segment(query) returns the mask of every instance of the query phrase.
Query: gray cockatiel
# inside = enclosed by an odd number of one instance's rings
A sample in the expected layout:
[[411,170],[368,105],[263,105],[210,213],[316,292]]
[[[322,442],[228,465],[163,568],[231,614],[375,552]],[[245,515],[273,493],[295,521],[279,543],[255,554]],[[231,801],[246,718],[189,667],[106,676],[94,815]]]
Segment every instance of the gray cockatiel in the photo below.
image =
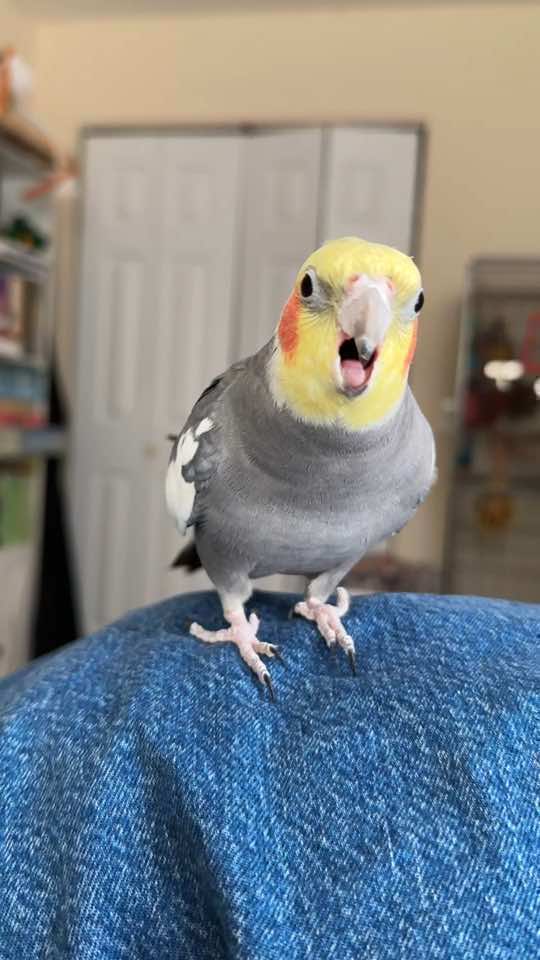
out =
[[[197,556],[218,590],[228,627],[213,633],[194,623],[190,632],[204,642],[234,642],[245,662],[272,691],[271,678],[262,657],[278,656],[277,648],[257,638],[259,622],[255,614],[247,619],[244,610],[255,578],[275,573],[307,575],[310,579],[305,600],[296,604],[295,613],[314,621],[329,647],[339,645],[348,653],[354,670],[356,646],[341,620],[349,608],[348,593],[337,585],[370,547],[402,528],[428,493],[435,476],[435,453],[432,433],[408,386],[408,373],[416,342],[417,316],[424,302],[420,274],[410,257],[390,248],[351,237],[324,244],[302,266],[273,338],[255,355],[234,365],[203,392],[173,446],[166,478],[166,503],[182,534],[193,524]],[[196,555],[191,546],[180,555],[179,562],[190,565]],[[336,606],[327,602],[338,586]]]

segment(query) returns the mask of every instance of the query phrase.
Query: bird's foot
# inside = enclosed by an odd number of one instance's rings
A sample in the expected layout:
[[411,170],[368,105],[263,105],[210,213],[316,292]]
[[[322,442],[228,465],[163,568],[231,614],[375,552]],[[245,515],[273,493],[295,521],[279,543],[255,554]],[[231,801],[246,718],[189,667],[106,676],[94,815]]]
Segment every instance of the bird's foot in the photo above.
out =
[[190,634],[207,643],[220,643],[229,642],[236,645],[241,657],[247,665],[255,674],[261,683],[268,687],[271,699],[275,699],[273,686],[270,675],[261,657],[266,656],[282,659],[279,648],[275,645],[260,641],[256,636],[260,621],[255,613],[251,613],[248,621],[243,612],[230,614],[230,627],[215,631],[208,631],[195,622],[190,625]]
[[337,604],[333,605],[314,598],[308,598],[295,604],[294,613],[315,622],[329,649],[335,650],[337,644],[347,653],[353,674],[356,674],[356,657],[354,641],[347,632],[341,621],[341,617],[345,616],[350,606],[350,597],[348,591],[342,587],[337,587]]

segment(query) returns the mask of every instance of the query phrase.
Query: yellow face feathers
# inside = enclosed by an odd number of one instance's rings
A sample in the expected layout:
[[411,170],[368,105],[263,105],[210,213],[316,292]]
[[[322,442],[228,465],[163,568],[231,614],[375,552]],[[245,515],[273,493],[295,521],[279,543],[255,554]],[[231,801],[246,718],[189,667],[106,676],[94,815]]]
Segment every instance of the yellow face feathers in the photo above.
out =
[[307,269],[312,266],[321,277],[332,285],[338,295],[349,277],[356,274],[366,274],[373,277],[386,277],[396,283],[396,305],[403,307],[422,286],[420,273],[411,257],[385,245],[373,243],[354,237],[347,237],[325,243],[308,258],[299,270],[295,285],[297,289]]
[[283,311],[276,335],[277,348],[271,373],[272,388],[278,402],[285,403],[298,418],[317,423],[341,423],[352,430],[372,426],[389,416],[403,396],[416,341],[417,315],[423,303],[420,273],[411,258],[391,248],[353,238],[343,238],[326,244],[311,255],[300,270],[292,293]]

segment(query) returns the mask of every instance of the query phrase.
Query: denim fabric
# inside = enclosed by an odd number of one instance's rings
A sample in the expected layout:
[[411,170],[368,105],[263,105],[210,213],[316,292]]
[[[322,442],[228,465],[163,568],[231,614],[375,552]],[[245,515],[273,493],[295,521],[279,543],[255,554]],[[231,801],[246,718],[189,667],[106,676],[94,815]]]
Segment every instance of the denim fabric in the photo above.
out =
[[286,620],[293,598],[259,593],[251,604],[261,614],[260,638],[281,644],[287,665],[270,664],[278,698],[275,704],[248,673],[232,646],[206,646],[186,634],[186,624],[194,619],[211,628],[222,625],[218,603],[213,594],[191,594],[131,614],[101,632],[37,663],[0,685],[0,787],[1,793],[0,960],[387,960],[532,960],[537,957],[539,824],[536,812],[540,607],[475,599],[380,595],[356,600],[346,621],[357,643],[359,676],[352,678],[345,656],[329,654],[312,623]]

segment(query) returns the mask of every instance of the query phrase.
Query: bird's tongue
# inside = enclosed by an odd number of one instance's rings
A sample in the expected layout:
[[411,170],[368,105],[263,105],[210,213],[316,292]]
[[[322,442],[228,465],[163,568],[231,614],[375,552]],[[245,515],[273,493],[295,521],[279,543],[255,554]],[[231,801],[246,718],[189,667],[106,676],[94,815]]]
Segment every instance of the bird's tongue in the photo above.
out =
[[341,362],[342,375],[345,385],[352,388],[356,388],[360,387],[365,383],[368,374],[362,363],[358,360],[345,360]]

